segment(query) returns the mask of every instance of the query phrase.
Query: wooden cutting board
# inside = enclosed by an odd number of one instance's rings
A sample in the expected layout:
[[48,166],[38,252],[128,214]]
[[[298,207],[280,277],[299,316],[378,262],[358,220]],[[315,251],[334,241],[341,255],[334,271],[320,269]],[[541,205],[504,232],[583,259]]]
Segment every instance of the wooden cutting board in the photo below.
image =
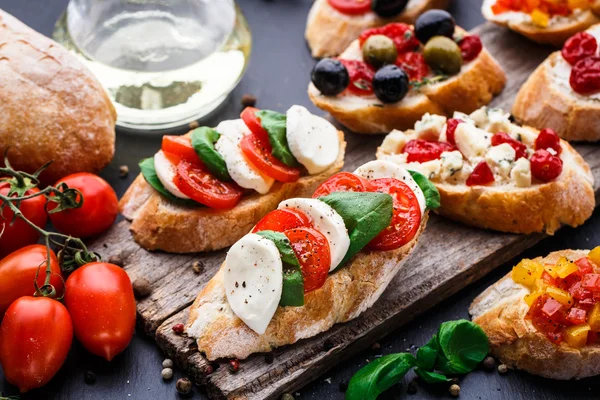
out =
[[[138,302],[138,316],[145,332],[155,337],[157,344],[199,383],[206,385],[210,398],[250,399],[276,399],[283,393],[296,390],[322,374],[342,360],[363,349],[424,311],[430,308],[541,240],[545,235],[537,234],[527,236],[495,233],[463,226],[433,215],[430,220],[417,248],[376,304],[354,321],[334,326],[331,330],[318,336],[275,350],[272,359],[260,353],[242,361],[238,374],[230,374],[226,361],[211,364],[198,352],[193,340],[174,334],[171,327],[187,320],[190,305],[201,288],[214,274],[224,259],[225,251],[193,255],[174,255],[143,250],[131,239],[128,221],[121,222],[92,244],[92,248],[108,257],[116,256],[121,258],[132,280],[146,278],[154,288],[148,297]],[[475,28],[473,32],[480,35],[485,45],[504,68],[508,76],[508,83],[502,94],[493,101],[492,105],[509,110],[519,88],[532,71],[553,49],[536,45],[511,32],[488,23]],[[348,143],[345,170],[354,170],[357,166],[374,158],[376,148],[383,138],[347,134]],[[596,198],[598,202],[600,175],[600,146],[577,144],[576,148],[591,166],[596,183]],[[202,269],[202,273],[194,272],[194,262]]]

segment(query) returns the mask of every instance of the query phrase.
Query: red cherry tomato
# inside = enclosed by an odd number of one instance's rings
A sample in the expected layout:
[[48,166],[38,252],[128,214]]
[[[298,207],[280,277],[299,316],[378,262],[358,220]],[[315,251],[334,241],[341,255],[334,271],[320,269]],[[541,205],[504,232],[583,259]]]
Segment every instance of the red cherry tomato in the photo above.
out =
[[335,192],[368,192],[372,190],[372,187],[369,180],[348,172],[341,172],[334,175],[321,184],[314,193],[312,197],[314,198],[323,197]]
[[292,229],[302,227],[307,227],[311,225],[310,219],[303,213],[297,210],[291,209],[277,209],[266,214],[256,225],[252,231],[253,233],[261,231],[270,230],[279,232],[283,232]]
[[584,58],[595,55],[598,47],[595,37],[586,32],[579,32],[568,39],[563,46],[561,53],[564,58],[569,64],[573,65]]
[[483,48],[482,43],[478,35],[468,35],[463,37],[458,44],[460,48],[463,60],[466,62],[470,61],[476,58],[479,54]]
[[420,81],[428,75],[430,74],[430,69],[425,60],[423,54],[416,52],[406,52],[398,54],[396,61],[396,65],[403,69],[407,74],[410,81]]
[[446,127],[446,138],[447,142],[454,146],[456,145],[455,138],[455,132],[458,125],[463,122],[462,120],[452,118],[447,120]]
[[582,94],[592,94],[600,91],[600,57],[596,56],[592,56],[579,60],[573,67],[571,72],[569,81],[572,88],[575,92]]
[[563,150],[560,143],[560,138],[554,130],[549,128],[546,128],[541,130],[535,142],[535,150],[546,150],[551,147],[559,156]]
[[495,180],[493,173],[488,165],[485,161],[481,161],[474,169],[470,176],[467,179],[466,184],[467,186],[484,185],[492,184]]
[[352,15],[356,15],[363,14],[371,10],[371,0],[328,0],[329,5],[344,14]]
[[65,304],[72,318],[76,337],[88,351],[109,361],[124,350],[131,341],[134,331],[136,319],[136,306],[131,282],[127,273],[121,268],[113,264],[96,262],[84,265],[71,274],[66,282]]
[[167,155],[173,155],[185,160],[196,165],[204,165],[192,146],[190,137],[184,136],[173,136],[167,135],[163,136],[161,150]]
[[8,308],[0,327],[0,360],[6,380],[19,388],[21,393],[43,386],[49,382],[62,366],[68,354],[72,342],[73,330],[71,319],[67,310],[60,302],[49,298],[25,296],[18,299]]
[[421,163],[437,159],[439,159],[442,153],[446,151],[451,151],[455,150],[454,146],[446,142],[430,141],[419,139],[414,139],[407,142],[402,152],[407,154],[407,162],[417,162]]
[[393,199],[393,213],[390,225],[386,228],[367,245],[368,249],[386,251],[396,249],[406,244],[412,240],[416,234],[421,224],[421,210],[416,196],[412,190],[402,181],[392,178],[382,178],[369,181],[373,186],[373,191],[390,194]]
[[246,158],[259,170],[266,175],[280,182],[294,182],[298,180],[300,176],[300,169],[288,166],[283,163],[273,156],[270,142],[261,140],[253,134],[248,134],[243,137],[240,143],[241,150]]
[[[14,214],[7,205],[0,212],[0,258],[4,257],[16,250],[25,246],[36,243],[40,235],[37,231],[20,218],[13,220]],[[45,209],[46,200],[43,195],[22,201],[18,207],[24,216],[40,228],[44,228],[47,221],[47,215]],[[10,190],[10,185],[6,181],[0,184],[0,195],[7,196]],[[34,188],[27,191],[24,195],[31,195],[40,191],[36,188]]]
[[340,59],[339,61],[345,66],[348,72],[350,83],[348,86],[348,90],[353,93],[359,95],[368,95],[373,93],[372,83],[375,72],[372,67],[363,61],[357,60],[348,60]]
[[384,35],[393,40],[396,45],[398,53],[401,53],[409,51],[413,51],[419,47],[419,42],[415,35],[411,26],[403,23],[390,23],[382,27],[373,28],[365,30],[359,37],[359,42],[361,47],[368,38],[373,35]]
[[[36,280],[36,273],[38,273],[37,283],[40,288],[45,284],[46,272],[47,248],[42,245],[34,244],[22,248],[8,255],[0,261],[0,320],[11,303],[18,298],[25,296],[32,296],[35,291],[34,281]],[[50,251],[50,264],[52,272],[52,276],[50,282],[54,287],[58,297],[62,296],[64,292],[64,286],[61,277],[61,270],[57,258],[53,251]]]
[[251,132],[263,142],[269,142],[269,138],[268,133],[263,127],[259,117],[256,114],[259,110],[253,107],[246,107],[242,112],[240,117]]
[[535,151],[530,160],[532,176],[543,182],[549,182],[557,178],[562,173],[563,163],[560,157],[553,155],[546,150],[539,149]]
[[[55,228],[61,232],[75,237],[86,238],[100,233],[106,230],[112,225],[116,218],[118,213],[118,200],[115,192],[107,182],[98,176],[90,173],[77,173],[68,176],[57,182],[55,186],[61,183],[65,183],[68,187],[77,189],[83,194],[83,206],[79,208],[66,210],[56,213],[49,213],[50,219]],[[48,202],[48,209],[50,211],[56,208],[57,204],[53,202]]]
[[322,287],[328,275],[331,261],[331,257],[329,244],[324,235],[315,229],[303,227],[285,231],[284,233],[290,241],[290,244],[300,264],[304,281],[304,292],[306,293]]
[[501,144],[506,143],[510,145],[515,151],[516,155],[516,159],[527,156],[526,152],[527,148],[524,144],[516,140],[506,133],[504,132],[498,132],[492,136],[491,141],[492,146],[497,146]]
[[174,180],[175,184],[180,191],[192,199],[211,208],[220,209],[229,209],[237,205],[243,194],[243,189],[233,183],[223,182],[219,180],[203,168],[182,160],[177,167],[177,174]]

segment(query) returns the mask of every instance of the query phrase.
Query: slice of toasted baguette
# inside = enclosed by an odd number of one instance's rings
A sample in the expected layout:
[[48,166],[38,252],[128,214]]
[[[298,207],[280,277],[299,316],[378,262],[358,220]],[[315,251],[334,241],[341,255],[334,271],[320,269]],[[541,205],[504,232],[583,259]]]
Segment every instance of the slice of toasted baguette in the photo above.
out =
[[[383,104],[374,96],[357,96],[344,93],[336,96],[325,96],[310,82],[308,92],[311,101],[318,107],[328,112],[341,123],[356,133],[371,134],[386,133],[394,129],[406,130],[410,128],[426,113],[450,116],[456,111],[469,113],[489,103],[494,95],[498,94],[503,88],[506,82],[505,73],[488,51],[484,48],[476,59],[464,65],[459,74],[439,83],[427,84],[417,90],[411,90],[407,96],[399,102],[391,104]],[[342,59],[346,53],[353,58],[360,50],[359,41],[355,40],[342,55]]]
[[403,12],[394,17],[388,18],[383,18],[371,11],[361,15],[349,15],[341,13],[329,5],[328,0],[316,0],[313,5],[308,15],[305,36],[312,53],[312,56],[316,58],[337,56],[366,29],[384,25],[391,22],[401,22],[413,24],[418,16],[429,9],[438,8],[447,8],[450,0],[410,0]]
[[541,27],[532,23],[531,17],[528,14],[520,12],[508,12],[497,15],[493,13],[491,7],[495,4],[496,0],[484,0],[482,6],[482,15],[489,21],[508,28],[519,33],[533,41],[542,44],[550,44],[559,47],[563,45],[566,40],[574,34],[585,30],[591,26],[600,22],[598,1],[596,1],[593,7],[588,10],[576,10],[571,16],[565,17],[555,17],[551,18],[547,27]]
[[401,248],[391,251],[362,251],[349,261],[348,265],[342,267],[330,274],[321,288],[305,294],[305,304],[301,307],[279,307],[264,334],[259,335],[246,326],[233,312],[228,303],[224,289],[223,276],[225,264],[200,293],[191,307],[188,321],[184,327],[188,336],[197,338],[198,350],[204,353],[209,360],[232,357],[243,359],[254,353],[270,351],[274,348],[294,343],[301,339],[309,338],[327,330],[337,323],[346,322],[355,318],[375,303],[403,264],[403,260],[409,255],[416,245],[428,219],[428,213],[424,213],[419,231],[412,240]]
[[[509,367],[524,370],[530,373],[549,378],[562,380],[583,378],[600,374],[600,345],[589,345],[577,350],[564,343],[556,345],[549,341],[544,334],[537,331],[530,321],[524,319],[529,307],[522,298],[530,291],[523,286],[514,282],[509,273],[478,296],[470,306],[469,312],[474,322],[481,326],[489,338],[492,354]],[[543,263],[556,263],[561,256],[575,260],[588,254],[588,250],[564,250],[551,253],[546,257],[539,257],[534,260]]]
[[120,201],[120,211],[131,223],[130,229],[136,242],[147,250],[159,250],[176,253],[185,253],[218,250],[230,246],[244,235],[266,214],[276,208],[281,201],[293,197],[309,197],[320,184],[343,167],[346,143],[342,132],[338,131],[340,142],[338,158],[330,168],[316,175],[307,175],[292,183],[276,182],[268,193],[264,195],[254,192],[249,195],[245,195],[236,207],[230,210],[221,211],[202,206],[194,207],[176,204],[162,196],[147,183],[141,173],[134,181]]

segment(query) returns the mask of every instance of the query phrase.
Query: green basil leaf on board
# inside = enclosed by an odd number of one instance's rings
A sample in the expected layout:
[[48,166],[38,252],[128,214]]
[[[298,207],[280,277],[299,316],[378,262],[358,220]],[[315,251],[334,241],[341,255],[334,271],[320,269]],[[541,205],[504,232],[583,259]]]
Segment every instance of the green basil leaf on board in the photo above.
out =
[[470,372],[486,357],[489,352],[489,344],[488,339],[482,328],[468,320],[462,320],[446,322],[441,325],[438,334],[438,339],[441,351],[436,364],[436,368],[444,373],[457,374],[464,374]]
[[445,383],[451,380],[444,375],[435,372],[427,371],[418,367],[415,369],[415,373],[426,383],[430,384]]
[[220,134],[214,129],[207,127],[200,127],[193,130],[191,136],[191,143],[193,148],[209,170],[217,179],[228,182],[232,180],[228,172],[226,164],[221,154],[216,151],[215,144],[220,137]]
[[412,177],[421,189],[423,191],[426,201],[426,209],[436,209],[440,207],[440,195],[437,189],[429,179],[422,174],[416,171],[408,170]]
[[175,196],[167,190],[159,179],[156,172],[154,162],[154,157],[143,159],[143,160],[139,162],[139,166],[142,174],[147,183],[153,188],[157,191],[163,196],[169,200],[180,204],[192,206],[198,206],[201,204],[191,200],[181,199]]
[[268,110],[261,110],[256,111],[256,115],[259,119],[263,128],[267,131],[272,149],[273,156],[286,165],[292,167],[298,166],[298,162],[292,154],[289,148],[286,135],[286,126],[287,118],[285,114],[283,114]]
[[359,192],[336,192],[327,196],[317,198],[333,208],[343,219],[349,234],[350,240],[350,246],[345,256],[340,265],[342,265],[361,250],[382,231],[390,224],[393,211],[393,200],[390,195],[383,193]]
[[417,351],[416,360],[417,358],[417,366],[425,370],[433,370],[435,365],[436,359],[440,351],[437,335],[433,335],[430,341],[425,345],[419,348]]
[[399,382],[406,374],[410,369],[416,365],[416,359],[411,353],[399,353],[384,356],[373,361],[356,373],[351,379],[345,396],[346,400],[374,400],[380,394]]
[[280,253],[283,264],[283,282],[282,293],[280,301],[280,306],[304,306],[304,284],[300,264],[290,244],[289,240],[283,233],[267,230],[256,233],[272,241],[277,247]]

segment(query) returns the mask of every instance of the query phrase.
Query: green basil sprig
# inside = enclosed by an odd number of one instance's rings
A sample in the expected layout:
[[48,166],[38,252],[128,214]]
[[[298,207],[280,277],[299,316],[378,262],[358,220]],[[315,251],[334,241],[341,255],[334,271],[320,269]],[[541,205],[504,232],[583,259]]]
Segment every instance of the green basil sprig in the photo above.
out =
[[298,166],[298,162],[292,154],[288,145],[286,133],[286,127],[287,119],[286,115],[274,111],[266,110],[258,110],[255,114],[259,119],[263,128],[267,131],[272,149],[273,156],[286,165],[292,167]]
[[214,129],[207,127],[199,127],[192,131],[191,138],[191,143],[193,148],[209,170],[216,178],[222,181],[228,182],[232,180],[228,172],[226,164],[221,154],[216,151],[215,144],[220,137],[220,134]]
[[412,367],[416,367],[415,372],[424,382],[432,384],[450,381],[445,374],[465,374],[470,372],[489,354],[489,345],[487,336],[479,326],[467,320],[450,321],[441,324],[438,333],[424,346],[419,349],[416,357],[409,353],[390,354],[375,360],[357,372],[350,381],[346,395],[346,400],[375,400],[380,394],[400,381]]
[[194,206],[198,206],[201,204],[191,200],[181,199],[177,197],[172,194],[164,187],[162,183],[159,179],[156,172],[154,162],[154,158],[150,157],[143,160],[139,162],[139,166],[142,174],[148,184],[157,191],[163,196],[169,200],[180,204]]
[[412,177],[423,192],[426,200],[426,209],[436,209],[440,207],[440,195],[437,189],[429,179],[422,174],[416,171],[408,170]]

